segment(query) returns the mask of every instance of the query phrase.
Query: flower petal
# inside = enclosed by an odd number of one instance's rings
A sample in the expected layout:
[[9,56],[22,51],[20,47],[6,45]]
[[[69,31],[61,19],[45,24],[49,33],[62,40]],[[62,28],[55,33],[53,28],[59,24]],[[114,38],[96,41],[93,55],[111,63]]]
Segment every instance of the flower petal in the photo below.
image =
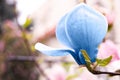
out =
[[41,43],[36,43],[35,45],[35,49],[41,52],[46,55],[53,56],[63,56],[67,55],[74,52],[73,51],[72,49],[57,49],[49,47]]
[[73,48],[72,44],[71,43],[66,34],[65,27],[66,26],[65,22],[67,15],[66,13],[66,15],[62,17],[62,18],[58,24],[56,28],[56,36],[58,40],[59,41],[65,45],[71,48]]
[[95,58],[92,56],[96,56],[96,54],[98,54],[93,52],[97,52],[96,49],[98,46],[102,41],[106,34],[107,30],[107,21],[105,17],[101,14],[93,9],[87,5],[83,3],[77,6],[71,11],[67,17],[65,29],[67,31],[67,35],[70,40],[71,40],[72,44],[74,44],[77,48],[78,50],[82,49],[86,50],[89,56]]

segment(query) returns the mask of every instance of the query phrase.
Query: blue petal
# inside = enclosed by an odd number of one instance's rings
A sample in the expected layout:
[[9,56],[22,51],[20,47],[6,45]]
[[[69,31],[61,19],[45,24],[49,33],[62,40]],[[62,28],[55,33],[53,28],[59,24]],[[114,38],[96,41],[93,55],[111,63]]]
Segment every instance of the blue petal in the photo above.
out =
[[57,49],[49,47],[41,43],[36,43],[35,45],[35,49],[41,52],[46,55],[53,56],[64,56],[70,54],[74,52],[72,49]]
[[107,30],[107,21],[105,17],[103,15],[96,11],[92,8],[87,5],[82,3],[82,4],[79,5],[72,10],[67,17],[66,22],[65,30],[66,30],[68,38],[69,38],[69,41],[70,39],[73,45],[74,43],[74,47],[75,45],[77,49],[76,53],[77,52],[81,49],[82,49],[86,50],[88,54],[91,57],[89,58],[93,58],[95,57],[97,53],[95,53],[98,46],[102,41],[106,34]]
[[82,64],[79,59],[79,56],[75,54],[74,50],[70,49],[57,49],[49,47],[41,43],[36,43],[35,45],[35,49],[41,52],[46,55],[53,56],[64,56],[70,54],[72,55],[76,62],[80,65]]
[[65,27],[66,25],[65,20],[66,22],[67,13],[66,15],[62,17],[62,18],[59,22],[56,28],[56,36],[58,40],[59,41],[63,44],[71,48],[73,48],[72,44],[68,38],[66,34]]

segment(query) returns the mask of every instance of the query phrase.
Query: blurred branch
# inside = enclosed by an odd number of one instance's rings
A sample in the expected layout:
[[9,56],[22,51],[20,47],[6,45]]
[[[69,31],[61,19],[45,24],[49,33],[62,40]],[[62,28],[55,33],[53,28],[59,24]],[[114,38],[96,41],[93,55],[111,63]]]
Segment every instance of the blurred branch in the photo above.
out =
[[45,74],[43,70],[37,62],[38,57],[32,56],[8,56],[7,59],[7,61],[31,61],[35,62],[35,64],[39,71],[39,73],[43,75],[46,79],[46,80],[50,80],[49,79],[46,74]]
[[[37,56],[38,57],[34,56],[7,56],[7,60],[10,61],[18,60],[23,61],[36,61],[41,58]],[[73,62],[72,62],[65,60],[63,58],[58,60],[45,59],[43,62],[48,63],[56,63],[60,62],[69,63],[75,63]]]
[[47,75],[46,75],[41,67],[36,63],[37,68],[38,68],[40,73],[47,79],[45,80],[50,80]]
[[15,20],[16,18],[16,22],[18,27],[22,33],[22,36],[26,47],[28,51],[29,56],[31,53],[32,55],[32,53],[29,42],[27,38],[25,29],[23,29],[23,27],[18,23],[17,18],[16,16]]
[[48,38],[49,38],[55,35],[55,33],[56,25],[54,25],[48,29],[44,32],[44,35],[42,35],[38,38],[37,42],[45,40]]
[[7,60],[12,61],[16,60],[25,61],[36,61],[37,59],[37,57],[35,56],[9,56],[8,55]]

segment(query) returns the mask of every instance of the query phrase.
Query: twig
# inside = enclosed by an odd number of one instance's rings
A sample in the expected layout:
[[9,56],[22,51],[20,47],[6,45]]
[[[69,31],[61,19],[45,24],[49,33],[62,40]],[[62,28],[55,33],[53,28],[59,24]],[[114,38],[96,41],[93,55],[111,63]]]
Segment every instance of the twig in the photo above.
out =
[[35,61],[39,58],[35,56],[9,56],[8,55],[7,60],[12,61],[16,60],[23,61]]
[[[6,60],[7,59],[9,61],[19,60],[20,61],[36,61],[40,59],[40,57],[36,56],[7,56]],[[66,60],[61,59],[59,60],[52,60],[47,59],[43,60],[43,62],[48,63],[57,63],[61,62],[68,63],[73,63],[75,62],[70,62]]]
[[24,36],[23,38],[22,38],[28,51],[28,53],[29,55],[33,53],[32,52],[30,48],[29,42],[26,36],[26,33],[22,26],[18,23],[17,18],[16,16],[15,21],[16,19],[16,23],[18,27]]
[[9,61],[34,61],[36,66],[41,74],[47,79],[45,80],[50,80],[46,74],[45,74],[43,70],[40,66],[36,61],[38,58],[38,56],[36,59],[36,56],[8,56],[7,59]]
[[94,74],[98,74],[96,75],[101,74],[108,74],[113,76],[118,75],[120,75],[120,73],[116,72],[111,72],[99,71],[98,71],[94,69],[98,66],[96,64],[93,68],[93,64],[92,64],[90,59],[86,51],[85,50],[81,50],[81,52],[83,56],[86,63],[86,65],[85,65],[90,72]]
[[[113,76],[118,75],[120,75],[120,73],[116,72],[111,72],[99,71],[95,70],[95,67],[90,67],[93,66],[92,64],[88,65],[87,63],[86,65],[87,69],[92,73],[97,75],[102,74],[108,74]],[[97,67],[97,66],[96,65],[96,67]]]
[[90,72],[97,75],[102,74],[108,74],[113,76],[118,75],[120,75],[120,73],[116,72],[107,72],[94,70],[90,70],[87,68]]
[[37,68],[38,68],[40,73],[47,79],[45,80],[50,80],[48,76],[44,73],[43,69],[36,63]]

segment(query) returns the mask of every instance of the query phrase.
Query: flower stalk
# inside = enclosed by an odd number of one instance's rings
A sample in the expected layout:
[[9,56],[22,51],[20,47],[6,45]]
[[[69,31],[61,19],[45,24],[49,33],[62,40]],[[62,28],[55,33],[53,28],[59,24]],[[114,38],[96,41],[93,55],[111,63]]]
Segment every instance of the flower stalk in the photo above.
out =
[[94,65],[96,66],[94,67],[93,63],[92,65],[89,57],[86,51],[85,50],[81,50],[81,52],[85,60],[87,69],[92,73],[97,75],[102,74],[108,74],[113,76],[118,75],[120,75],[120,73],[118,72],[109,72],[94,70],[96,69],[94,68],[98,66]]

